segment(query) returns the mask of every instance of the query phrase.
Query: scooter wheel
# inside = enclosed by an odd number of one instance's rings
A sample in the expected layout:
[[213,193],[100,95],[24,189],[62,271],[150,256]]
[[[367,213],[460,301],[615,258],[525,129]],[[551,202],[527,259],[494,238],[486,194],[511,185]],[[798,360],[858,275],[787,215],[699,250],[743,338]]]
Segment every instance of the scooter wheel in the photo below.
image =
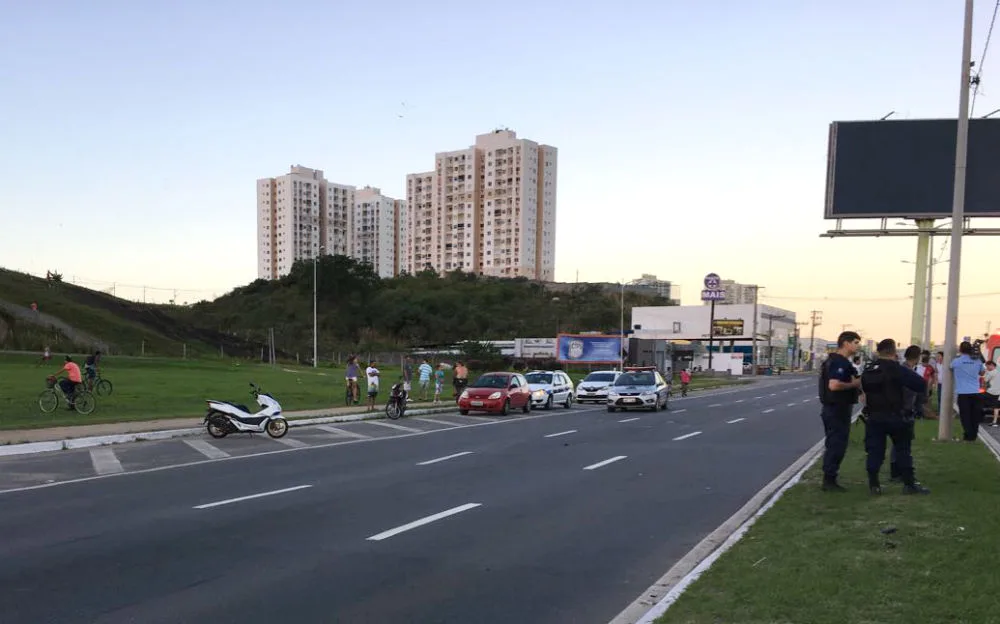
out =
[[220,426],[215,422],[210,420],[206,425],[206,428],[208,432],[212,437],[217,439],[226,437],[228,433],[225,429]]
[[273,438],[280,438],[286,435],[288,431],[288,422],[283,419],[277,419],[275,420],[270,420],[266,426],[266,430],[269,436]]

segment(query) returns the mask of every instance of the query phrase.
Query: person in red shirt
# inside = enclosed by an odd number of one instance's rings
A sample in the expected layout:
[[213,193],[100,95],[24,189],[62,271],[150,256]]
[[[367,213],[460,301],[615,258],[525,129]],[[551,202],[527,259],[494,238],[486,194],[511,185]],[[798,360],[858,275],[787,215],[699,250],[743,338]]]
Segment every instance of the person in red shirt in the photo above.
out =
[[681,387],[681,395],[686,397],[687,392],[691,379],[691,374],[687,369],[683,369],[680,373]]
[[75,363],[71,357],[66,355],[64,367],[56,375],[66,371],[67,377],[59,379],[59,384],[60,388],[66,396],[69,404],[68,409],[75,410],[75,389],[77,385],[82,383],[82,376],[79,366]]

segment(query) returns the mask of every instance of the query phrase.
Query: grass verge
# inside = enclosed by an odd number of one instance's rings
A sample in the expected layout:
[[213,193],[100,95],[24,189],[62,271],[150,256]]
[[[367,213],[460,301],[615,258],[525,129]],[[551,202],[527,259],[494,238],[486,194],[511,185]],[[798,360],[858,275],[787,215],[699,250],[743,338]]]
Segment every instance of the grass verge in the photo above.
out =
[[[933,491],[929,496],[903,496],[898,485],[888,483],[888,466],[883,467],[883,496],[869,496],[864,466],[863,425],[854,427],[849,451],[842,468],[841,482],[850,490],[843,495],[820,492],[821,473],[815,465],[747,533],[741,541],[724,555],[658,620],[658,624],[728,622],[838,624],[849,623],[910,624],[914,622],[984,623],[1000,621],[996,598],[989,587],[1000,552],[994,533],[1000,505],[1000,464],[982,444],[933,443],[937,422],[918,422],[914,450],[918,478]],[[897,531],[886,536],[881,530],[894,526]]]

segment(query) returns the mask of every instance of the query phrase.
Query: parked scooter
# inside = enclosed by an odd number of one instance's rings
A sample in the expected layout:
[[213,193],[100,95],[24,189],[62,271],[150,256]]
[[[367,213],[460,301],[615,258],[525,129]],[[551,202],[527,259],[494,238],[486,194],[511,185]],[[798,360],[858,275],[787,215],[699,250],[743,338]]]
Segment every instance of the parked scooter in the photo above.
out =
[[208,410],[204,420],[208,433],[215,438],[222,438],[231,433],[266,433],[273,438],[280,438],[286,435],[289,426],[287,421],[281,414],[281,406],[275,398],[262,391],[260,387],[250,382],[251,393],[257,403],[263,409],[253,414],[246,405],[223,401],[207,400]]
[[390,395],[386,405],[385,412],[387,417],[394,420],[403,416],[406,409],[408,399],[408,395],[403,381],[399,381],[393,385],[390,391]]

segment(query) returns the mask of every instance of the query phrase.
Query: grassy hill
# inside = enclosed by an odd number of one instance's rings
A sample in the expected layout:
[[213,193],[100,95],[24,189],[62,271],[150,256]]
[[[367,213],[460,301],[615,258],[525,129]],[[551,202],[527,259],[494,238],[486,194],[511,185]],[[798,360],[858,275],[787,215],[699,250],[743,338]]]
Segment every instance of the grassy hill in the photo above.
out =
[[[441,277],[429,272],[381,280],[369,266],[340,255],[321,258],[318,267],[319,353],[405,349],[414,346],[449,344],[465,339],[493,340],[553,336],[558,332],[618,330],[620,320],[620,296],[594,284],[561,285],[558,291],[526,279],[501,279],[456,272]],[[257,357],[272,327],[279,354],[312,353],[313,307],[313,264],[301,261],[284,277],[274,281],[256,280],[215,300],[188,306],[154,305],[131,302],[104,293],[0,269],[0,349],[38,349],[45,343],[60,351],[105,343],[112,354],[180,356],[186,344],[188,355],[220,354]],[[633,306],[668,305],[666,298],[628,291],[625,296],[626,316]],[[40,315],[54,316],[53,323],[24,315],[33,300],[38,303]],[[64,331],[52,325],[61,320]]]

